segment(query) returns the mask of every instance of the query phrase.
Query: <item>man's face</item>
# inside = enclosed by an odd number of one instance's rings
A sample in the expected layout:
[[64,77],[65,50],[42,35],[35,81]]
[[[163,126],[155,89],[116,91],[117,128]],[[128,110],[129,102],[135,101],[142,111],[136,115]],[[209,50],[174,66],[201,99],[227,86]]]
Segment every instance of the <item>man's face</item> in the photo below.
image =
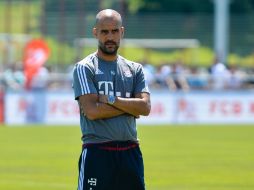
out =
[[98,24],[97,24],[96,28],[94,28],[93,32],[95,37],[98,39],[98,43],[99,48],[104,54],[111,55],[116,55],[117,53],[117,51],[120,45],[120,41],[123,35],[124,29],[122,26],[119,26],[119,23],[116,21],[112,19],[107,19],[102,22]]

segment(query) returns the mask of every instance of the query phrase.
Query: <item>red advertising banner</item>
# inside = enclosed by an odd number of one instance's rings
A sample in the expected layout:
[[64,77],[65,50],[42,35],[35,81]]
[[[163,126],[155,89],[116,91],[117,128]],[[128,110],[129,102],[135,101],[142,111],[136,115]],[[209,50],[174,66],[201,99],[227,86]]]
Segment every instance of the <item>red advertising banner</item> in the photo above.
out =
[[43,39],[34,39],[27,43],[26,47],[25,45],[24,56],[24,71],[26,78],[26,88],[29,89],[31,81],[36,73],[37,73],[41,66],[45,63],[49,56],[50,51],[46,43]]

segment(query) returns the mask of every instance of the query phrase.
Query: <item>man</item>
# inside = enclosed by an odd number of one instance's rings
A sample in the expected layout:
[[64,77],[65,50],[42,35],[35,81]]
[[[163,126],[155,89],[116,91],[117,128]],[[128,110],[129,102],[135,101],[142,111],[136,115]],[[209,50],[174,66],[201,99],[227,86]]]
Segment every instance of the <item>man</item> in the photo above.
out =
[[149,92],[144,77],[142,66],[139,64],[128,60],[120,56],[117,52],[124,33],[121,16],[118,12],[110,9],[106,9],[99,12],[96,16],[96,22],[93,31],[93,35],[98,41],[98,50],[75,65],[73,76],[74,80],[73,84],[75,97],[79,104],[80,110],[80,121],[82,133],[83,148],[79,163],[79,173],[78,190],[145,190],[143,160],[137,139],[136,120],[141,115],[147,116],[151,109]]

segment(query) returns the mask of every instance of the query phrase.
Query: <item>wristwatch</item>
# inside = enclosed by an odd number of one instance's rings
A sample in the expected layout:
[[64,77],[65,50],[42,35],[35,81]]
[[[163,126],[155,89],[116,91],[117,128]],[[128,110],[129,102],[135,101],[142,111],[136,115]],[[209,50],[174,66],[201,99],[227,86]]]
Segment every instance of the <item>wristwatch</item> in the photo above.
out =
[[108,95],[107,98],[107,103],[111,105],[114,104],[114,103],[116,99],[116,97],[112,95]]

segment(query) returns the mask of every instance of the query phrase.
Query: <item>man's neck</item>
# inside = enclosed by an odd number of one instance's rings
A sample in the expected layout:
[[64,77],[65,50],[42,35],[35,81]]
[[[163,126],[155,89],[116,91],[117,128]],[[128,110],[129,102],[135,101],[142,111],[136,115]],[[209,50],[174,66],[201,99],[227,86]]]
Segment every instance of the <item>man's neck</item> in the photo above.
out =
[[115,55],[111,55],[105,54],[102,52],[98,50],[97,53],[96,53],[99,58],[105,61],[115,61],[117,59],[118,55],[117,54]]

